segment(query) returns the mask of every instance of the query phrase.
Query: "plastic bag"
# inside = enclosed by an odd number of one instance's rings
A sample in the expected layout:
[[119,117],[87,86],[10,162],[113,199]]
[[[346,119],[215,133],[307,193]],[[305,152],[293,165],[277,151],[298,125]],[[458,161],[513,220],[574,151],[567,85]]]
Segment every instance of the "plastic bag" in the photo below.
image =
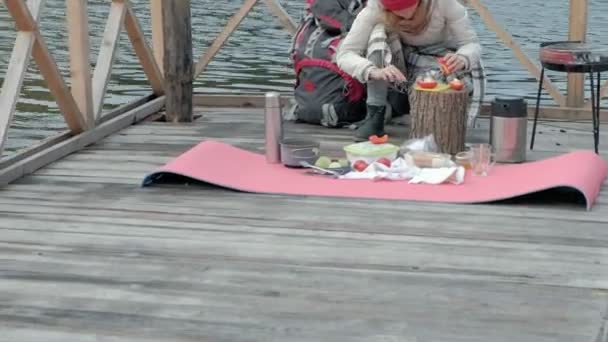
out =
[[434,168],[453,167],[455,164],[451,161],[451,155],[439,153],[439,149],[432,134],[423,138],[415,139],[411,139],[404,142],[401,147],[403,158],[417,167],[422,168]]
[[435,141],[433,134],[431,134],[423,138],[415,139],[411,139],[406,141],[402,144],[401,149],[402,154],[405,154],[409,152],[438,152],[438,147]]

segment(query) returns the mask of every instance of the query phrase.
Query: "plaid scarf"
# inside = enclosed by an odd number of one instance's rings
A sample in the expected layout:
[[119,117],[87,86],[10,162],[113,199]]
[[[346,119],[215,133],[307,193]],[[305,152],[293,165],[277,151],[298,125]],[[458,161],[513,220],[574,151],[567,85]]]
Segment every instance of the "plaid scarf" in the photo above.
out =
[[[384,24],[380,23],[375,26],[369,38],[367,53],[367,59],[373,54],[381,54],[385,66],[392,64],[402,71],[403,71],[408,80],[405,85],[391,85],[403,92],[410,91],[417,77],[426,73],[427,71],[441,68],[436,58],[452,51],[439,44],[421,47],[403,46],[400,38],[398,34],[393,32],[387,34]],[[483,63],[481,61],[476,65],[471,65],[469,69],[457,73],[457,76],[467,85],[468,89],[472,89],[467,116],[467,125],[469,128],[474,127],[476,119],[480,114],[485,94],[486,82]]]

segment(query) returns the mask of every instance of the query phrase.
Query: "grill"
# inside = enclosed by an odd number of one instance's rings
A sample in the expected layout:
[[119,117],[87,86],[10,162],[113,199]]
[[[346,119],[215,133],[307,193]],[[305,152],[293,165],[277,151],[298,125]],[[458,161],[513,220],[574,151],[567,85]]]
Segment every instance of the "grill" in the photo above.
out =
[[566,72],[595,72],[608,70],[608,48],[600,48],[587,43],[567,41],[561,42],[552,42],[542,43],[540,49],[540,61],[544,67],[550,70]]
[[597,47],[587,43],[578,41],[556,41],[541,43],[539,56],[542,67],[539,84],[530,148],[533,149],[539,112],[540,98],[546,69],[559,72],[587,74],[589,82],[589,87],[591,93],[594,145],[595,152],[598,154],[600,121],[601,75],[602,72],[608,71],[608,48]]

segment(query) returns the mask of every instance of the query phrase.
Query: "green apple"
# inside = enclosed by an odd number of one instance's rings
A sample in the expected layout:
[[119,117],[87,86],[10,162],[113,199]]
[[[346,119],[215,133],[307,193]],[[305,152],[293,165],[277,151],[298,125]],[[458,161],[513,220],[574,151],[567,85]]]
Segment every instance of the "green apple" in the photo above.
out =
[[329,168],[330,164],[332,163],[330,158],[329,158],[325,156],[320,156],[315,163],[315,167],[316,166],[320,168]]

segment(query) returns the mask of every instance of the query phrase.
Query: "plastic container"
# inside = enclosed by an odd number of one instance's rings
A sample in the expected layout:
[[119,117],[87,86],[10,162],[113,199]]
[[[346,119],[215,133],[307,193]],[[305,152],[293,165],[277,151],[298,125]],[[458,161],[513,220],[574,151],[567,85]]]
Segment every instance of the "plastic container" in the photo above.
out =
[[344,151],[346,152],[346,156],[351,166],[358,160],[362,160],[369,164],[370,164],[381,158],[387,158],[392,161],[396,159],[399,151],[399,147],[389,143],[381,144],[374,144],[368,141],[354,144],[344,147]]
[[281,162],[288,167],[302,167],[301,162],[305,162],[313,165],[319,156],[320,143],[316,141],[299,139],[283,139],[280,144],[280,148]]

